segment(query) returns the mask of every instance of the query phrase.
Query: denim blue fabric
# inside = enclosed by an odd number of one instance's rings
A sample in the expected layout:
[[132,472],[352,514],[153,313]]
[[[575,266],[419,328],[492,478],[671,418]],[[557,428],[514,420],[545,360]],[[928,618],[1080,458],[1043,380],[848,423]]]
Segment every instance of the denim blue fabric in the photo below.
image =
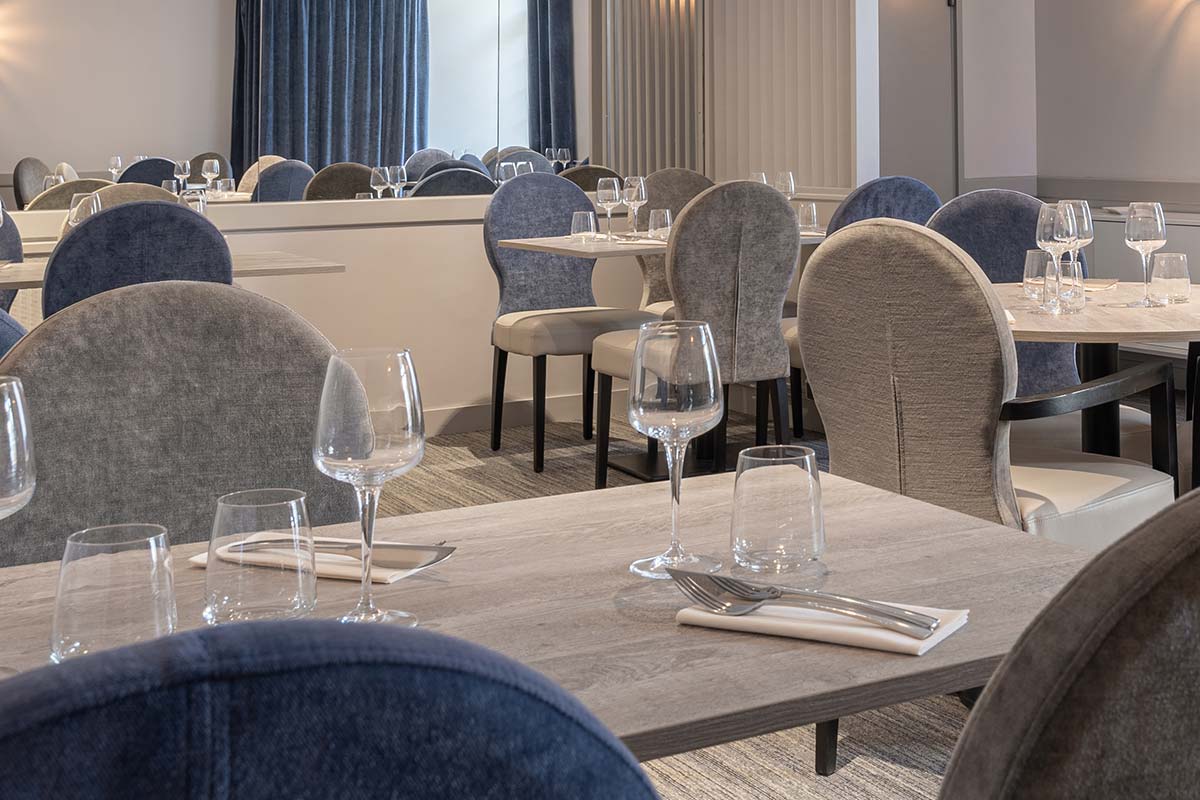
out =
[[[422,179],[442,171],[456,169],[470,169],[478,171],[485,175],[488,175],[487,168],[477,158],[468,154],[460,159],[445,159],[427,168],[424,172]],[[409,181],[413,180],[413,176],[409,175]]]
[[259,110],[261,103],[261,84],[262,0],[236,0],[234,82],[232,99],[230,160],[234,172],[240,178],[264,153],[260,151],[260,127]]
[[282,202],[303,200],[306,189],[315,174],[312,168],[304,162],[295,160],[286,160],[268,167],[260,173],[259,181],[252,194],[251,202]]
[[[20,234],[16,224],[6,211],[0,210],[2,217],[2,224],[0,224],[0,262],[13,263],[23,262],[23,246]],[[6,312],[10,310],[13,302],[19,290],[2,290],[0,294],[0,309]]]
[[[1026,252],[1038,249],[1036,241],[1036,222],[1043,203],[1035,197],[1016,191],[997,189],[985,189],[967,193],[948,202],[928,220],[928,227],[944,235],[968,253],[993,283],[1022,282]],[[1080,383],[1073,344],[1017,342],[1018,392],[1020,396],[1057,391]],[[1086,274],[1086,260],[1082,264]]]
[[450,196],[457,195],[490,195],[496,191],[496,183],[489,177],[472,168],[461,168],[440,171],[433,174],[427,174],[409,193],[410,197]]
[[28,331],[6,311],[0,311],[0,356],[6,354]]
[[13,190],[18,210],[24,210],[26,205],[43,190],[45,177],[51,173],[51,168],[39,159],[31,157],[21,159],[14,168],[13,177]]
[[411,154],[404,163],[407,177],[409,181],[420,181],[425,175],[427,170],[438,163],[452,159],[451,154],[438,148],[424,148]]
[[941,204],[940,199],[931,187],[914,178],[902,176],[891,176],[868,181],[849,194],[831,216],[827,229],[829,235],[848,225],[865,219],[882,218],[896,218],[924,225]]
[[238,624],[192,631],[35,670],[0,683],[0,783],[8,800],[43,798],[171,798],[175,800],[318,800],[372,798],[506,800],[652,800],[657,795],[630,752],[580,703],[551,681],[513,660],[464,641],[425,631],[321,621],[292,621]]
[[356,194],[366,192],[374,194],[370,182],[372,169],[362,164],[349,162],[343,162],[323,167],[309,181],[304,192],[303,200],[338,200],[355,199]]
[[595,260],[499,247],[500,240],[569,235],[573,213],[577,211],[594,211],[594,206],[583,191],[571,182],[553,174],[533,173],[515,177],[497,189],[485,213],[483,234],[485,251],[499,284],[500,299],[496,317],[516,311],[593,306],[596,302],[592,287],[592,276]]
[[119,183],[138,182],[160,187],[163,181],[175,179],[174,172],[174,162],[168,159],[159,157],[151,157],[141,161],[132,163],[121,172],[118,178]]
[[529,118],[530,148],[538,152],[551,148],[576,148],[572,0],[528,0],[528,28]]
[[428,126],[429,34],[426,0],[292,0],[263,3],[261,21],[261,96],[259,106],[259,150],[246,157],[269,152],[304,161],[318,169],[333,163],[351,161],[369,164],[403,164],[407,155],[425,147]]
[[43,286],[43,315],[47,317],[72,304],[102,292],[134,284],[172,280],[206,281],[232,284],[232,260],[226,239],[210,221],[182,204],[143,200],[103,210],[83,222],[62,239],[49,258]]

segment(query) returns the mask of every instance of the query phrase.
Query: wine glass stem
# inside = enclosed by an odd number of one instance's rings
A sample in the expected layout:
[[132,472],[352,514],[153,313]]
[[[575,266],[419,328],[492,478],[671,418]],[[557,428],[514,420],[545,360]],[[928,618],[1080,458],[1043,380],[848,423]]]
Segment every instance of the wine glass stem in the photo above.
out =
[[671,490],[671,543],[668,553],[674,555],[679,554],[682,549],[680,545],[679,528],[680,497],[683,468],[687,447],[687,440],[680,443],[675,441],[667,445],[666,454]]
[[638,215],[639,207],[631,207],[632,211],[632,227],[631,232],[636,236],[638,228]]
[[369,613],[375,611],[372,593],[371,564],[374,529],[381,492],[381,486],[356,487],[359,506],[362,535],[361,550],[362,571],[360,597],[356,613]]
[[1140,253],[1142,263],[1143,275],[1144,300],[1148,303],[1150,302],[1150,278],[1149,263],[1150,265],[1149,253],[1145,252]]
[[606,209],[607,221],[607,238],[610,242],[613,240],[612,223],[612,210],[614,210],[610,207]]

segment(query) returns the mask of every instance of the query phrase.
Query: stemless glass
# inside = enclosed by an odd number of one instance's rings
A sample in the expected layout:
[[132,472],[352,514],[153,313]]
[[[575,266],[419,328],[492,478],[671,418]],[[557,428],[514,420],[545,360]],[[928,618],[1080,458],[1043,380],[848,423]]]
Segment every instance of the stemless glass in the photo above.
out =
[[797,204],[797,211],[799,227],[801,234],[814,235],[819,235],[823,233],[818,217],[817,208],[815,201],[803,201]]
[[176,179],[170,179],[161,181],[161,188],[178,196],[180,191],[180,182]]
[[387,174],[388,186],[391,188],[394,198],[400,198],[403,194],[403,188],[408,179],[405,166],[399,165],[394,165],[387,168]]
[[1023,280],[1023,287],[1026,297],[1035,302],[1039,302],[1041,298],[1048,267],[1051,263],[1050,255],[1041,250],[1027,250],[1025,258]]
[[375,199],[374,193],[370,192],[357,192],[355,195],[355,200]]
[[340,620],[344,622],[388,622],[412,627],[418,623],[413,615],[400,611],[385,611],[374,606],[370,571],[375,519],[382,487],[388,480],[401,476],[418,464],[424,455],[424,423],[417,378],[409,352],[384,349],[350,350],[341,350],[330,358],[321,400],[313,453],[318,470],[334,479],[354,485],[358,496],[362,534],[362,578],[359,604]]
[[1166,245],[1166,224],[1161,204],[1154,202],[1136,202],[1129,205],[1125,228],[1125,242],[1128,247],[1138,253],[1142,261],[1144,290],[1143,299],[1129,303],[1129,307],[1150,307],[1160,305],[1151,299],[1150,284],[1150,255]]
[[790,572],[817,564],[825,548],[821,494],[816,453],[810,448],[791,445],[780,445],[750,448],[742,451],[738,459],[731,527],[731,549],[737,566],[759,573],[779,573]]
[[46,191],[58,185],[64,184],[65,180],[64,176],[56,174],[44,176],[43,183],[43,191]]
[[233,179],[219,178],[214,183],[214,196],[218,199],[228,199],[236,193],[236,183]]
[[570,148],[558,148],[556,152],[557,160],[562,163],[564,169],[570,164],[572,158]]
[[789,171],[782,171],[777,174],[775,184],[775,188],[789,200],[793,200],[795,196],[795,183],[794,174]]
[[67,217],[68,226],[74,228],[88,218],[101,210],[101,201],[96,193],[82,193],[73,195]]
[[594,240],[596,236],[596,218],[594,213],[589,211],[578,211],[573,213],[572,218],[571,237],[578,242],[585,242]]
[[640,176],[630,176],[625,179],[623,193],[623,201],[632,213],[631,235],[636,238],[638,229],[638,210],[648,202],[644,178]]
[[502,184],[516,177],[517,173],[517,165],[512,162],[502,162],[498,167],[497,178]]
[[1038,247],[1050,255],[1052,263],[1046,274],[1042,289],[1042,297],[1039,307],[1045,314],[1061,314],[1065,309],[1065,303],[1061,289],[1061,258],[1075,247],[1078,233],[1074,213],[1070,205],[1062,202],[1050,204],[1044,204],[1040,210],[1036,228],[1035,239]]
[[181,191],[179,198],[180,203],[186,205],[190,208],[203,216],[206,216],[207,210],[207,195],[204,189],[189,189]]
[[112,182],[117,182],[120,173],[121,173],[123,166],[123,161],[121,155],[115,155],[108,158],[108,170],[112,177]]
[[766,172],[760,172],[752,172],[749,179],[750,181],[764,184],[768,184],[768,181]]
[[1151,284],[1151,298],[1159,304],[1180,304],[1189,302],[1191,286],[1187,255],[1180,253],[1157,253],[1153,256]]
[[188,180],[191,174],[191,167],[190,160],[174,161],[173,175],[179,183],[181,189],[188,189]]
[[516,165],[516,175],[532,174],[534,171],[533,163],[530,161],[519,161]]
[[387,172],[387,168],[382,166],[377,166],[372,169],[369,182],[372,189],[376,194],[376,199],[382,199],[384,191],[389,188],[389,184]]
[[719,424],[724,412],[723,393],[713,335],[707,322],[670,321],[645,323],[640,328],[630,375],[628,419],[635,430],[662,443],[665,448],[670,480],[671,504],[671,546],[662,554],[637,560],[630,565],[631,572],[652,579],[669,579],[668,567],[713,572],[722,567],[718,558],[686,552],[680,542],[679,529],[680,492],[684,458],[690,440],[711,430]]
[[123,524],[91,528],[71,534],[68,538],[60,569],[51,636],[51,661],[58,663],[70,658],[168,635],[174,632],[177,622],[171,555],[167,531],[163,526],[146,524]]
[[290,489],[260,489],[231,493],[218,498],[206,565],[206,605],[202,616],[210,625],[240,621],[295,618],[308,614],[315,608],[317,590],[314,543],[303,492]]
[[212,187],[213,180],[217,178],[221,173],[221,169],[220,162],[215,159],[205,159],[202,164],[201,175],[205,178],[208,189]]
[[612,211],[621,205],[621,189],[617,178],[601,178],[597,183],[596,198],[597,204],[606,211],[607,219],[607,241],[613,241],[614,237],[612,229]]
[[648,227],[648,234],[651,238],[664,241],[669,241],[672,224],[672,215],[670,209],[654,209],[650,211]]
[[22,382],[16,377],[0,376],[0,520],[17,513],[28,504],[34,493],[36,484],[36,467],[25,398]]

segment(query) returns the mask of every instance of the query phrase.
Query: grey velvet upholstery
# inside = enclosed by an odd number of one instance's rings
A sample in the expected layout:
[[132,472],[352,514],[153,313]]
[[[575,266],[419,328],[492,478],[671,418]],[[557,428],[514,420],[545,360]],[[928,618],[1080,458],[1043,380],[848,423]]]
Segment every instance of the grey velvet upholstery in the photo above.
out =
[[491,147],[482,155],[481,159],[487,168],[494,165],[496,157],[499,151],[497,147]]
[[437,148],[423,148],[411,154],[406,160],[404,164],[407,176],[410,181],[418,181],[423,178],[427,169],[440,162],[452,159],[452,154]]
[[[19,229],[7,211],[0,209],[0,218],[2,222],[0,226],[0,263],[18,263],[23,262],[23,246]],[[10,310],[13,302],[19,290],[12,289],[0,291],[0,309],[6,312]]]
[[866,219],[883,218],[900,219],[924,225],[941,204],[941,200],[933,189],[921,181],[914,178],[903,176],[890,176],[869,180],[851,192],[833,213],[827,226],[827,234],[831,234],[852,223]]
[[63,177],[65,181],[69,181],[78,180],[80,176],[75,168],[70,164],[66,162],[59,162],[54,169],[54,174]]
[[282,156],[274,155],[264,155],[257,159],[245,172],[238,183],[237,192],[251,194],[257,186],[262,171],[271,166],[286,160]]
[[418,197],[469,195],[492,195],[496,189],[496,182],[486,175],[473,168],[461,168],[440,171],[428,175],[409,191],[408,196]]
[[160,188],[163,181],[175,179],[175,165],[173,161],[160,157],[151,157],[132,163],[119,174],[118,183],[143,183]]
[[306,190],[315,175],[313,168],[304,162],[296,160],[282,160],[263,169],[258,178],[251,196],[251,202],[280,202],[299,201],[305,199]]
[[35,196],[26,206],[25,210],[31,211],[38,210],[66,210],[70,208],[71,200],[75,194],[91,193],[112,185],[110,181],[99,179],[82,179],[57,185]]
[[[667,168],[655,172],[645,178],[647,202],[639,215],[639,225],[648,225],[650,211],[654,209],[670,209],[673,220],[677,220],[687,205],[701,193],[713,186],[713,181],[698,172],[680,168]],[[641,256],[638,260],[643,276],[643,295],[640,303],[644,307],[673,300],[666,276],[666,256]],[[572,168],[580,170],[607,169],[602,167],[589,166]]]
[[[140,183],[108,185],[95,193],[100,202],[100,208],[105,209],[114,207],[131,202],[154,201],[177,203],[179,199],[172,193],[162,188]],[[72,230],[68,220],[64,219],[60,232],[60,238],[65,236]]]
[[51,173],[49,166],[39,159],[31,157],[21,158],[14,168],[13,177],[13,190],[18,210],[24,210],[27,204],[43,190],[45,177]]
[[232,260],[227,242],[215,225],[189,208],[176,202],[133,202],[102,210],[85,220],[61,240],[49,258],[45,275],[42,298],[44,317],[49,317],[58,311],[93,295],[133,284],[173,280],[204,281],[232,284]]
[[311,457],[315,421],[331,345],[315,328],[289,309],[254,293],[218,283],[167,281],[120,288],[82,301],[41,323],[0,361],[0,373],[23,379],[38,456],[38,487],[28,507],[6,520],[0,540],[0,566],[61,558],[66,535],[89,526],[136,521],[154,522],[167,526],[172,543],[207,541],[218,495],[248,488],[286,487],[306,491],[308,509],[314,525],[350,521],[357,517],[352,489],[318,474]]
[[[467,158],[459,159],[447,159],[439,162],[427,168],[419,180],[429,177],[439,172],[456,169],[471,169],[488,176],[486,168],[476,158],[472,157],[473,161]],[[410,180],[418,180],[414,178],[410,175]]]
[[527,161],[531,162],[534,172],[554,174],[554,166],[542,154],[527,148],[516,147],[503,149],[495,162],[499,164],[508,162],[515,163]]
[[28,331],[5,310],[0,310],[0,357],[10,350]]
[[559,176],[574,183],[586,192],[596,192],[599,180],[603,178],[614,178],[621,181],[620,174],[605,166],[593,165],[571,167],[560,172]]
[[489,170],[482,159],[475,155],[470,153],[465,153],[459,160],[463,161],[473,168],[477,169],[486,174],[490,174]]
[[374,193],[370,185],[371,168],[361,164],[350,162],[341,162],[327,166],[316,172],[306,187],[303,198],[307,201],[326,200],[341,200],[354,199],[357,193]]
[[1200,683],[1200,650],[1195,641],[1200,618],[1200,542],[1195,525],[1200,516],[1200,493],[1194,491],[1101,553],[1070,581],[1029,626],[996,671],[969,718],[945,776],[940,795],[947,800],[1047,800],[1051,798],[1115,798],[1144,799],[1194,798],[1200,783],[1200,759],[1196,759],[1196,742],[1200,735],[1200,717],[1196,713]]
[[[1025,256],[1028,250],[1036,250],[1036,224],[1042,201],[1016,190],[986,189],[967,193],[948,202],[927,221],[929,227],[953,241],[970,255],[993,283],[1022,282]],[[1055,391],[1080,383],[1074,344],[1022,342],[1017,344],[1018,372],[1018,394],[1022,396]],[[1086,260],[1082,264],[1086,273]]]
[[188,179],[188,183],[207,183],[202,173],[203,164],[205,160],[216,159],[219,163],[221,172],[216,179],[226,179],[234,177],[231,165],[227,157],[219,153],[211,152],[205,152],[190,158],[191,172]]

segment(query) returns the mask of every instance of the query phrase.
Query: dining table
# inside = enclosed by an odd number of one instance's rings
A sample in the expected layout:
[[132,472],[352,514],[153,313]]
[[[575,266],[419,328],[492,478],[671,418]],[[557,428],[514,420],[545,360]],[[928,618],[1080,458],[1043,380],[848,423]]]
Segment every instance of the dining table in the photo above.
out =
[[[605,234],[598,234],[593,237],[584,238],[572,235],[499,240],[499,246],[503,247],[572,257],[598,259],[643,256],[666,255],[668,244],[666,240],[643,237],[631,238],[620,236],[610,241]],[[825,238],[824,233],[801,233],[802,249],[820,244]]]
[[[548,676],[577,697],[643,761],[812,723],[834,731],[833,739],[818,737],[818,762],[831,766],[838,718],[886,706],[982,686],[1040,610],[1090,559],[1087,553],[1001,525],[822,472],[826,575],[808,586],[876,600],[969,611],[969,622],[921,657],[797,639],[679,625],[675,614],[690,604],[670,581],[647,580],[629,573],[630,561],[666,549],[670,527],[669,497],[663,485],[648,484],[378,519],[376,540],[428,544],[445,542],[458,548],[451,558],[424,572],[375,588],[377,604],[416,613],[424,629],[465,639],[505,654]],[[0,677],[46,665],[59,564],[48,562],[0,568]],[[692,551],[728,556],[734,477],[723,473],[686,479],[682,489],[682,541]],[[206,531],[170,531],[198,542],[172,547],[180,629],[201,627],[206,573],[187,559],[206,550]],[[358,581],[319,579],[316,616],[332,617],[348,611],[358,597]],[[361,531],[357,522],[316,528],[316,535],[356,539]]]

